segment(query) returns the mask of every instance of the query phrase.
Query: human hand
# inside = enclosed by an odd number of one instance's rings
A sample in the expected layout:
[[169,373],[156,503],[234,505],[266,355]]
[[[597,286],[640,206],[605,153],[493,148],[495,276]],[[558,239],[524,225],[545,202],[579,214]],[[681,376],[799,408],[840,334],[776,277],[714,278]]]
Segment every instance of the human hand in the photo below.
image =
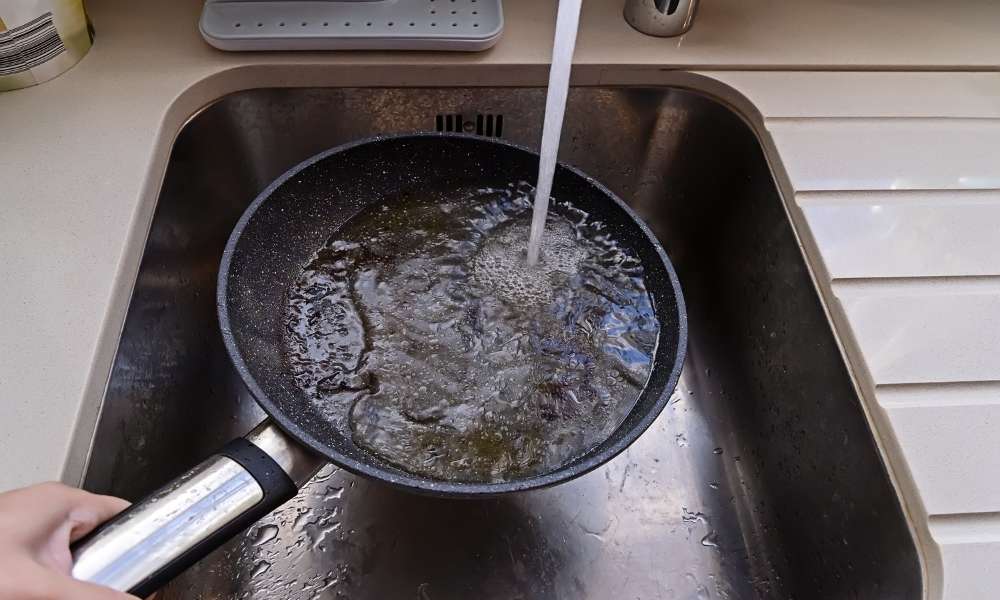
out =
[[128,506],[128,501],[113,497],[97,495],[57,483],[45,483],[0,494],[0,600],[136,600],[133,596],[94,584],[75,580],[70,575],[72,564],[70,545]]

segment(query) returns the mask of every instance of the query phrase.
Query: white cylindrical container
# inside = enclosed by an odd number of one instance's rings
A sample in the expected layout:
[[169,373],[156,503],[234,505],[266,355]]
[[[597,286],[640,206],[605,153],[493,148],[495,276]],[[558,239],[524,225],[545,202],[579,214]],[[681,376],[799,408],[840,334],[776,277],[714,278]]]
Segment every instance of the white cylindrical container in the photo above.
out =
[[0,91],[22,88],[46,81],[64,72],[77,63],[92,46],[93,32],[86,14],[82,0],[2,0],[0,4]]

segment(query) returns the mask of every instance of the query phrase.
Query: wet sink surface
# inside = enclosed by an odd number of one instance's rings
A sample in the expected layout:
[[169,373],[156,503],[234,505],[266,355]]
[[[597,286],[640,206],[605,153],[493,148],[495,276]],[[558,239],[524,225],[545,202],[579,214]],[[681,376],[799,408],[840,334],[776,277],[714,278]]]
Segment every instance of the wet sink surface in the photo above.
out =
[[[586,476],[555,488],[485,501],[450,501],[407,495],[327,466],[289,503],[181,576],[158,596],[163,600],[213,598],[278,599],[616,598],[711,599],[778,598],[894,599],[921,597],[920,569],[914,544],[756,137],[737,115],[710,99],[681,90],[576,88],[571,93],[560,158],[600,180],[635,208],[660,238],[678,269],[691,320],[688,358],[679,388],[659,419],[626,453]],[[219,336],[214,306],[214,284],[223,245],[242,210],[271,179],[308,156],[340,143],[378,133],[432,130],[450,125],[536,147],[540,136],[544,91],[533,88],[252,90],[226,97],[194,118],[179,135],[170,159],[98,424],[85,487],[134,499],[160,485],[254,425],[262,416],[230,367]]]

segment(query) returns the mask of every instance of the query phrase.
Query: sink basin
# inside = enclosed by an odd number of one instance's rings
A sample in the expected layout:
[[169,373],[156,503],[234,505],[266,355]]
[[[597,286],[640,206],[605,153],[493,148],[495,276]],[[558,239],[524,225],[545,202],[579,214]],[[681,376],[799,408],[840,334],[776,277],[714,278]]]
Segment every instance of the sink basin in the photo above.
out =
[[[690,348],[679,388],[660,418],[629,450],[595,472],[555,488],[485,501],[449,501],[406,495],[327,466],[292,500],[171,583],[159,599],[231,598],[250,599],[632,598],[723,599],[768,598],[905,599],[922,597],[921,569],[915,544],[758,140],[737,113],[705,95],[671,88],[575,88],[571,92],[560,157],[598,179],[632,205],[658,235],[678,269],[690,315]],[[137,499],[200,460],[263,417],[231,369],[220,338],[214,305],[215,278],[224,243],[242,210],[270,180],[306,157],[340,143],[378,133],[460,129],[538,147],[545,90],[530,88],[356,89],[257,89],[227,96],[193,117],[177,138],[152,222],[84,478],[87,489]]]

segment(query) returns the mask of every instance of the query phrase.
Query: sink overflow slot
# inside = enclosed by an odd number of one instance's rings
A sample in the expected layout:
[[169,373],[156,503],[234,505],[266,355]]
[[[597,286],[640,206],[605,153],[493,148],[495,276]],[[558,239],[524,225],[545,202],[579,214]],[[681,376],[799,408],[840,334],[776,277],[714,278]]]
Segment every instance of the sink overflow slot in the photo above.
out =
[[457,132],[474,133],[481,136],[494,137],[501,137],[503,133],[504,120],[502,114],[476,114],[474,119],[465,120],[461,113],[455,114],[437,114],[435,121],[435,129],[439,132]]

